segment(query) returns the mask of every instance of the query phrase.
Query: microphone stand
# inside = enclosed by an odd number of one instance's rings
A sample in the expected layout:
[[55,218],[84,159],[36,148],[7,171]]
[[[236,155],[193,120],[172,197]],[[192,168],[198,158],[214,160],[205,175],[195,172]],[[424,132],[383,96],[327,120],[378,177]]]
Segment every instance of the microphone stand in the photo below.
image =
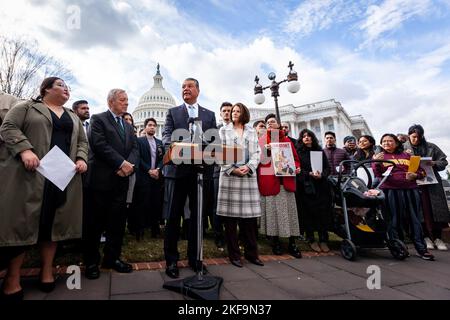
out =
[[[195,165],[194,163],[193,168],[197,173],[197,259],[196,263],[198,268],[196,275],[187,277],[183,279],[166,282],[164,283],[163,288],[183,294],[194,299],[207,300],[218,300],[220,295],[220,288],[223,282],[223,278],[209,275],[203,275],[203,194],[203,165]],[[195,119],[190,117],[188,121],[189,127],[189,131],[191,135],[191,143],[196,143],[193,127]],[[203,153],[203,136],[198,146],[202,148],[201,150]],[[201,125],[197,123],[196,126]]]

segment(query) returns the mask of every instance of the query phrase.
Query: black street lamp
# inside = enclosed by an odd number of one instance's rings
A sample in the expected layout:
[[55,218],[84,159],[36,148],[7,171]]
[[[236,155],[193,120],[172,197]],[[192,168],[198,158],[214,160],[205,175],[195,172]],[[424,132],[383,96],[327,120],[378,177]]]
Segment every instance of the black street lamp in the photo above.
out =
[[254,100],[256,104],[260,104],[264,103],[265,99],[263,92],[263,90],[270,88],[271,92],[271,96],[274,97],[276,115],[278,123],[281,125],[281,121],[278,104],[279,90],[279,85],[284,82],[288,82],[288,86],[287,88],[289,92],[294,93],[298,92],[300,88],[300,85],[298,81],[298,76],[296,72],[292,69],[294,65],[290,60],[288,67],[290,68],[289,75],[288,73],[287,78],[279,82],[275,81],[276,75],[273,71],[269,73],[268,78],[272,81],[271,85],[264,87],[259,83],[260,77],[256,76],[254,81],[256,82],[254,89],[254,93],[255,95]]

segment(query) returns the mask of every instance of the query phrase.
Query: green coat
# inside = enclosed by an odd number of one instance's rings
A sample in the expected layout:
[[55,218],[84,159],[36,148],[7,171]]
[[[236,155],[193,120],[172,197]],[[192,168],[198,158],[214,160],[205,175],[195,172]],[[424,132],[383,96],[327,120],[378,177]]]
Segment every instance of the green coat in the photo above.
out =
[[[13,246],[32,245],[37,243],[40,217],[45,179],[40,173],[27,171],[20,158],[20,152],[31,148],[40,160],[48,153],[52,134],[52,119],[49,109],[42,103],[29,100],[18,104],[8,112],[0,128],[0,134],[5,143],[0,142],[0,246]],[[56,210],[52,231],[52,240],[57,241],[69,239],[80,238],[82,234],[82,180],[80,174],[76,174],[67,187],[67,196],[65,204]],[[72,110],[65,108],[72,119],[74,124],[71,140],[70,158],[75,162],[78,157],[87,162],[88,146],[87,139],[80,120]]]

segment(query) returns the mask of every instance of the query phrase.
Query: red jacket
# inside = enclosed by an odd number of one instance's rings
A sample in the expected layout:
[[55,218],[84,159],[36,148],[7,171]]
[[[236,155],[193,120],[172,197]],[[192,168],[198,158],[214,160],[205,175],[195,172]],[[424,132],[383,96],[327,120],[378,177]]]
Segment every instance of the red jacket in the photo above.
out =
[[[271,142],[270,132],[273,130],[268,130],[266,135],[259,138],[259,144],[261,148],[261,156],[260,165],[258,166],[257,175],[259,191],[262,196],[270,196],[277,195],[280,191],[280,178],[283,182],[283,185],[286,191],[291,192],[296,192],[296,181],[295,177],[276,177],[274,171],[271,157],[267,155],[267,152],[263,146]],[[289,138],[284,135],[284,131],[279,131],[280,135],[278,142],[289,142],[291,146],[292,151],[296,168],[300,168],[300,162],[294,145]],[[261,174],[261,170],[264,170],[264,174]]]

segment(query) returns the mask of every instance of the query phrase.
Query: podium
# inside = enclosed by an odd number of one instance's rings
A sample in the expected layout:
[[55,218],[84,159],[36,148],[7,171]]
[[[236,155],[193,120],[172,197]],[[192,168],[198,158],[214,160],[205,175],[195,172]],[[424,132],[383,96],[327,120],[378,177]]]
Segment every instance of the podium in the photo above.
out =
[[233,147],[215,144],[204,145],[200,144],[179,142],[174,142],[164,156],[163,161],[164,165],[171,164],[176,164],[191,165],[193,170],[197,171],[197,265],[201,265],[201,268],[196,275],[182,279],[165,282],[163,288],[188,296],[194,299],[209,300],[218,300],[221,286],[224,280],[220,277],[207,275],[203,275],[203,191],[203,169],[205,165],[222,164],[231,164],[241,161],[243,157],[243,151],[242,147]]

